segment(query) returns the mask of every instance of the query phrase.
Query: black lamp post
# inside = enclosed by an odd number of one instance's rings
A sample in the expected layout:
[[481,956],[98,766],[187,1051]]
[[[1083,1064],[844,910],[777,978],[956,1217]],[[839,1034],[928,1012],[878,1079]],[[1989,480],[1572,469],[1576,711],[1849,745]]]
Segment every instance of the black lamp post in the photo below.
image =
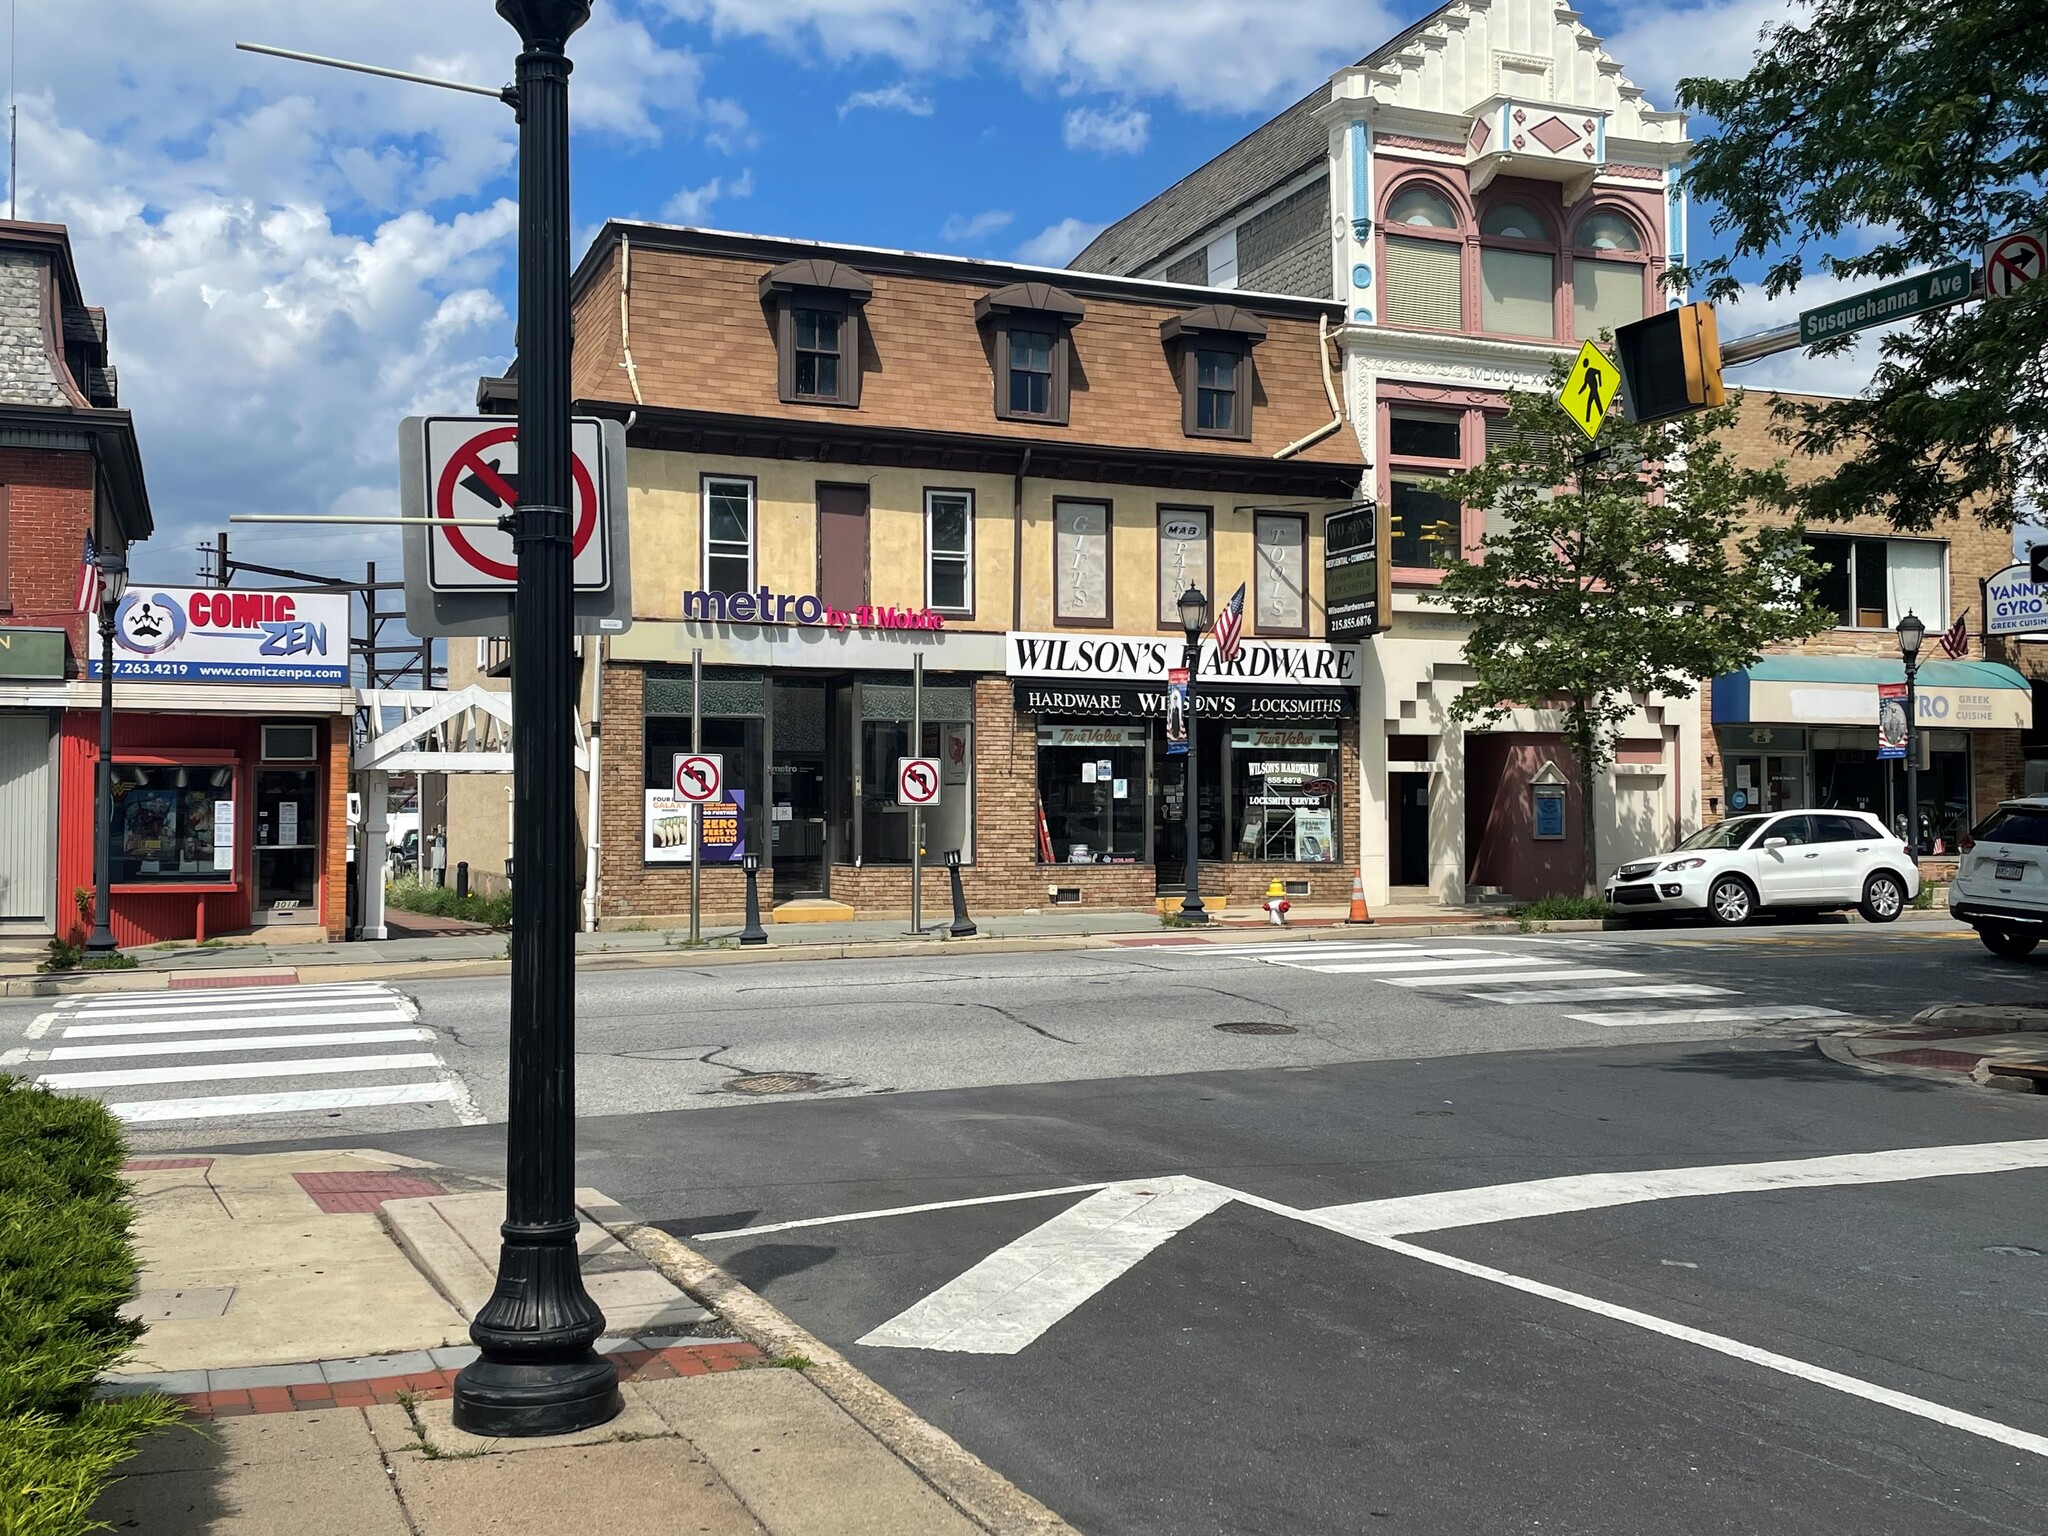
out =
[[1922,852],[1918,808],[1919,803],[1916,676],[1919,654],[1927,626],[1914,614],[1910,612],[1897,623],[1896,630],[1904,667],[1906,687],[1906,754],[1908,833],[1906,839],[1910,853],[1917,859]]
[[1197,791],[1197,720],[1196,691],[1201,637],[1210,625],[1210,599],[1193,583],[1177,601],[1186,639],[1184,662],[1188,680],[1184,727],[1186,739],[1185,810],[1185,891],[1180,911],[1183,921],[1206,924],[1208,917],[1199,890],[1199,857]]
[[95,891],[93,929],[85,944],[87,954],[105,955],[119,948],[110,926],[110,874],[113,821],[112,784],[114,647],[117,612],[126,588],[128,572],[124,557],[104,552],[96,560],[99,572],[99,632],[102,654],[99,753],[96,784]]
[[580,1279],[573,1197],[575,856],[572,651],[568,105],[566,40],[589,17],[589,0],[497,0],[497,9],[521,34],[515,87],[520,126],[518,328],[520,497],[511,519],[518,571],[514,605],[514,864],[522,872],[512,933],[507,1192],[496,1288],[470,1328],[482,1356],[458,1374],[453,1400],[454,1424],[493,1437],[570,1433],[610,1420],[622,1407],[614,1367],[592,1350],[605,1321]]

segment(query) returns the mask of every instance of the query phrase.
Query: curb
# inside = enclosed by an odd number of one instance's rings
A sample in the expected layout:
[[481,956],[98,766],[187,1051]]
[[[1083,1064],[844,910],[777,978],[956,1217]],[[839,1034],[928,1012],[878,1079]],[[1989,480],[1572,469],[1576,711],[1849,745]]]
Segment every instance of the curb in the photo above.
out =
[[917,1414],[842,1356],[711,1261],[668,1234],[621,1213],[609,1219],[585,1207],[585,1213],[773,1359],[799,1354],[810,1362],[801,1373],[960,1512],[992,1536],[1080,1536],[1072,1526]]

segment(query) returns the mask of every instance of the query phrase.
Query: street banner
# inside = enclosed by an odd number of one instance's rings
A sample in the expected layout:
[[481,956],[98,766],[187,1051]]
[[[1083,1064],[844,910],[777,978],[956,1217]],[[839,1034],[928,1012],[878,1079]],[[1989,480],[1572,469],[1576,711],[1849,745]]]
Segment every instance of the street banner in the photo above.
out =
[[1186,668],[1175,668],[1168,671],[1168,690],[1165,729],[1168,755],[1184,755],[1188,751],[1187,734],[1189,673]]
[[1908,727],[1907,704],[1907,685],[1903,683],[1878,684],[1879,709],[1878,722],[1879,759],[1903,759],[1906,754]]

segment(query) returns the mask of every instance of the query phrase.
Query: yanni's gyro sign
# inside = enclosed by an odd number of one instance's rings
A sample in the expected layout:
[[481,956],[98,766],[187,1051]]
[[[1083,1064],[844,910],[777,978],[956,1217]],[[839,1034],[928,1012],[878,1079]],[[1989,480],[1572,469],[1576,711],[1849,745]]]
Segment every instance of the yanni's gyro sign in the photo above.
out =
[[1986,635],[2015,635],[2048,634],[2048,583],[2036,583],[2027,564],[2014,564],[1987,579],[1984,585],[1984,631]]

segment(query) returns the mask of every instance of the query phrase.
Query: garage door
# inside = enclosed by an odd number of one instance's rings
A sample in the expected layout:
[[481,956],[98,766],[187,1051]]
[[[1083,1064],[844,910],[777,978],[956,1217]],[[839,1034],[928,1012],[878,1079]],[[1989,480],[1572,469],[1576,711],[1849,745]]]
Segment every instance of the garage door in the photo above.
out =
[[0,922],[48,923],[54,882],[52,835],[55,817],[50,760],[50,727],[45,714],[0,714]]

